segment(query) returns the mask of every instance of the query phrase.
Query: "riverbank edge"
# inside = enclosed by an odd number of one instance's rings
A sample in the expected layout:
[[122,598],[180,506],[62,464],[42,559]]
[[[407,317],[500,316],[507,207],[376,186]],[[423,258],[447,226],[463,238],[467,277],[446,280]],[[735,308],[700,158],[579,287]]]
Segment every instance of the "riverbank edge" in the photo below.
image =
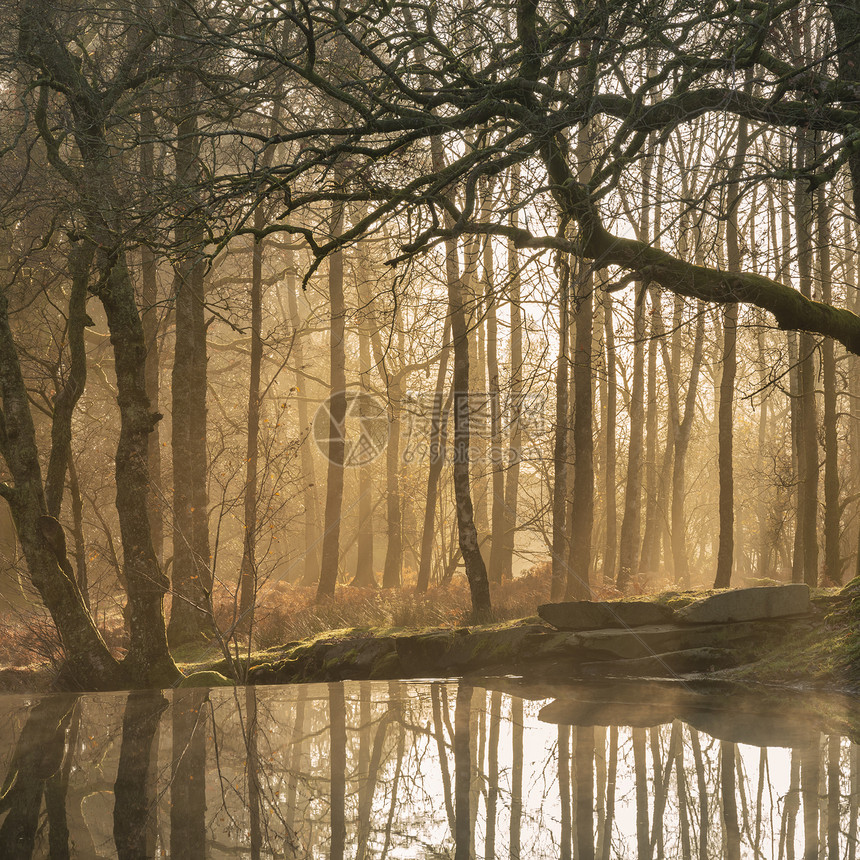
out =
[[[407,628],[344,628],[249,654],[236,653],[229,659],[213,652],[177,655],[177,662],[185,676],[179,687],[227,686],[235,683],[280,684],[357,680],[382,680],[494,675],[516,675],[537,679],[593,680],[602,678],[724,681],[789,690],[814,690],[860,696],[860,597],[856,589],[815,593],[812,612],[801,616],[712,624],[671,623],[570,632],[558,629],[537,616],[504,622],[461,627]],[[49,691],[56,671],[49,666],[0,669],[0,690],[9,694]],[[661,595],[638,601],[660,607],[684,604],[701,592],[682,597]]]

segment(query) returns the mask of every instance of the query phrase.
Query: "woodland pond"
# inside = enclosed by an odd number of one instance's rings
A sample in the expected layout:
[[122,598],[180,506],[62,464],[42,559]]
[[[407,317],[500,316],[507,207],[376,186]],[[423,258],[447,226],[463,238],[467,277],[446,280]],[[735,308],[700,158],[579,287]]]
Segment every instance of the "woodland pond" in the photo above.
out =
[[833,700],[801,693],[777,706],[762,696],[649,683],[541,684],[508,678],[474,680],[356,682],[80,695],[5,696],[0,699],[4,782],[0,802],[0,857],[455,857],[590,858],[857,857],[860,748],[855,741],[860,702],[841,702],[842,718],[833,718]]

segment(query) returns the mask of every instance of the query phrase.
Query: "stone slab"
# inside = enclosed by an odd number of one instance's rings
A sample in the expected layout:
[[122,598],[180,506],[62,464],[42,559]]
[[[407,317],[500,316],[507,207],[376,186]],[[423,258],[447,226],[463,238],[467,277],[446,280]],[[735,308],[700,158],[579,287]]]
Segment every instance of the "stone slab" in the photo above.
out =
[[809,587],[803,583],[770,587],[768,586],[728,590],[693,602],[677,611],[678,620],[690,624],[733,623],[808,614],[812,611]]
[[673,611],[667,607],[659,604],[639,601],[615,601],[607,602],[585,601],[571,601],[545,604],[538,607],[539,616],[557,629],[575,631],[602,629],[621,629],[666,623],[673,619]]

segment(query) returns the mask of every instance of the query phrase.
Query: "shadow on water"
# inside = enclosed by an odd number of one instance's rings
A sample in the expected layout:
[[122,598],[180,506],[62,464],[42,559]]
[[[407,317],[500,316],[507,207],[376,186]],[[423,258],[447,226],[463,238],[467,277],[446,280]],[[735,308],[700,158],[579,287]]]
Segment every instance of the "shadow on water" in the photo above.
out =
[[656,683],[530,684],[514,678],[463,681],[339,683],[301,686],[0,698],[0,772],[5,773],[0,796],[0,857],[351,858],[419,857],[608,859],[617,858],[817,858],[857,860],[860,774],[856,728],[860,723],[860,703],[810,695],[781,699],[725,688],[696,689]]

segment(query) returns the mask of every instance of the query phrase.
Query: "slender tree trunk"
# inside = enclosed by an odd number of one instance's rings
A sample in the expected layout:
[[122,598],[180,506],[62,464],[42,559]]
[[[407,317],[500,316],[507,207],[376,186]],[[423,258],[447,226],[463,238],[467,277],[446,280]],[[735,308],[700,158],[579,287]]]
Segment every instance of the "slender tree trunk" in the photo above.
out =
[[[363,462],[359,469],[358,525],[356,573],[351,584],[360,587],[376,587],[373,568],[374,560],[374,543],[372,481],[371,465]],[[370,320],[368,319],[369,309],[364,296],[359,295],[359,301],[363,309],[358,328],[359,350],[359,366],[362,392],[366,392],[371,368]]]
[[593,429],[592,342],[594,274],[589,270],[582,270],[582,263],[575,283],[575,340],[572,359],[574,382],[574,470],[572,497],[573,521],[570,538],[570,552],[565,596],[569,599],[589,599],[591,595],[590,573],[592,552],[592,536],[594,517],[594,452]]
[[[521,416],[523,381],[523,316],[521,304],[521,280],[517,250],[513,242],[508,242],[508,287],[511,331],[510,338],[510,429],[509,466],[506,477],[504,549],[501,561],[501,577],[503,581],[511,578],[517,523],[519,480],[522,451],[522,433]],[[520,169],[516,165],[511,172],[511,193],[512,201],[519,198]],[[518,228],[518,210],[512,204],[511,225]]]
[[485,833],[485,860],[493,860],[496,856],[496,847],[495,843],[497,808],[499,792],[499,765],[498,761],[502,695],[500,691],[492,691],[490,703],[490,718],[488,740],[487,802]]
[[644,574],[651,575],[656,573],[659,562],[658,484],[657,456],[658,414],[657,389],[657,354],[659,347],[655,333],[656,317],[655,306],[661,300],[657,287],[650,287],[649,292],[652,306],[650,332],[647,355],[647,385],[645,431],[644,471],[645,481],[644,495],[645,499],[645,513],[640,568]]
[[[685,495],[686,461],[694,416],[703,350],[704,336],[704,309],[701,301],[697,306],[693,353],[691,359],[690,376],[685,396],[683,416],[679,408],[680,344],[673,334],[673,357],[669,356],[668,348],[662,340],[663,361],[668,383],[670,418],[673,427],[674,451],[672,478],[671,525],[673,565],[676,579],[684,586],[689,586],[690,578],[686,541]],[[683,311],[683,300],[677,299],[672,323],[676,334],[680,331]]]
[[[246,458],[246,474],[244,492],[244,531],[243,552],[240,570],[240,585],[238,629],[249,634],[253,627],[258,582],[256,552],[257,524],[258,464],[260,413],[260,396],[262,349],[262,278],[263,242],[254,237],[252,249],[250,377],[248,395]],[[265,215],[259,205],[254,214],[254,228],[260,230],[265,224]]]
[[466,681],[461,681],[458,686],[455,711],[455,723],[453,740],[455,769],[454,804],[455,832],[455,860],[470,860],[471,835],[472,829],[470,825],[470,797],[472,770],[470,727],[470,719],[473,688]]
[[289,250],[287,260],[286,271],[287,303],[293,335],[293,353],[297,370],[295,380],[299,432],[303,437],[300,448],[300,461],[301,465],[304,533],[304,567],[301,579],[302,586],[311,586],[317,583],[319,576],[319,513],[312,445],[310,434],[310,421],[308,413],[308,383],[302,373],[304,366],[304,339],[303,326],[298,309],[295,251]]
[[402,396],[401,383],[402,375],[396,371],[389,379],[388,396],[388,443],[386,447],[386,464],[387,546],[383,572],[383,587],[390,588],[400,587],[403,558],[403,519],[402,515],[403,501],[401,494],[400,481],[401,458],[400,453],[401,422],[400,415]]
[[720,746],[720,794],[725,843],[725,854],[726,860],[740,860],[740,835],[735,787],[735,744],[721,741]]
[[560,822],[559,855],[560,860],[572,860],[572,812],[570,748],[571,736],[571,726],[559,724],[557,728],[557,766],[560,808]]
[[606,447],[605,462],[605,497],[606,537],[603,579],[604,583],[613,583],[615,579],[617,551],[617,488],[616,484],[617,380],[614,316],[612,294],[607,292],[604,296],[604,321],[606,345],[607,396],[605,440]]
[[51,451],[45,479],[45,494],[48,514],[59,520],[68,465],[71,455],[72,418],[74,410],[86,384],[87,366],[84,333],[86,326],[92,324],[86,312],[90,268],[94,255],[94,248],[91,242],[81,241],[73,244],[70,250],[68,263],[72,281],[70,294],[67,333],[69,345],[69,366],[68,377],[54,398],[51,431]]
[[[802,332],[798,335],[799,349],[799,387],[800,470],[799,483],[802,489],[798,526],[802,534],[803,562],[803,580],[813,588],[818,582],[818,541],[817,537],[819,461],[818,448],[818,427],[815,398],[815,365],[814,358],[815,340],[812,335]],[[803,180],[798,180],[795,189],[795,213],[797,237],[797,259],[800,291],[807,299],[812,297],[812,200]],[[803,167],[811,156],[809,143],[801,140],[798,144],[798,160]]]
[[[146,346],[145,382],[151,408],[154,413],[160,413],[160,361],[157,270],[156,255],[148,244],[142,244],[141,249],[141,281],[142,321]],[[155,424],[148,441],[148,461],[150,476],[150,485],[148,501],[150,514],[150,526],[154,551],[159,564],[163,564],[164,550],[163,495],[161,477],[161,450],[159,425]],[[151,141],[155,138],[156,131],[153,111],[147,108],[141,111],[141,133],[150,140],[140,146],[140,166],[143,189],[145,194],[155,180],[154,147]]]
[[87,552],[83,529],[83,504],[74,457],[70,455],[68,470],[75,549],[76,571],[76,580],[86,606],[90,610],[90,601],[88,587],[88,575]]
[[559,349],[556,370],[556,412],[553,459],[554,471],[553,493],[551,599],[558,600],[562,597],[568,580],[567,565],[568,557],[567,506],[568,483],[567,472],[567,443],[569,431],[569,356],[568,339],[570,328],[569,316],[570,302],[569,288],[570,284],[570,260],[565,256],[560,261],[561,274],[559,297]]
[[[207,356],[205,314],[205,265],[202,259],[204,239],[203,225],[188,215],[196,202],[190,190],[197,181],[199,144],[197,115],[193,106],[196,95],[196,82],[186,73],[179,86],[186,100],[186,112],[177,125],[176,170],[177,180],[187,198],[180,203],[182,209],[175,231],[175,238],[183,254],[175,269],[174,287],[175,305],[175,346],[172,382],[173,533],[172,600],[168,633],[172,645],[210,638],[215,634],[211,603],[212,580],[208,523],[206,424]],[[179,36],[185,35],[184,21],[178,16]]]
[[329,687],[330,743],[330,822],[331,838],[329,856],[332,860],[342,860],[345,851],[346,829],[345,809],[346,797],[347,742],[346,723],[346,710],[343,683],[331,683]]
[[[821,366],[824,395],[823,400],[824,447],[825,456],[824,471],[824,581],[838,586],[842,581],[842,568],[840,548],[839,454],[837,428],[837,399],[836,366],[833,338],[824,338],[821,347]],[[816,191],[817,240],[817,259],[822,301],[827,304],[832,304],[832,292],[830,208],[823,184]]]
[[[487,345],[487,364],[489,380],[491,437],[490,458],[492,471],[491,482],[492,492],[491,515],[491,545],[489,571],[490,581],[497,585],[501,580],[506,525],[505,502],[505,462],[504,439],[502,429],[502,406],[498,349],[498,325],[494,275],[493,247],[491,238],[487,237],[484,244],[483,263],[485,286]],[[489,218],[489,190],[485,198],[487,210],[485,217]]]
[[246,724],[246,760],[247,800],[249,820],[249,836],[251,860],[260,860],[263,846],[263,837],[261,815],[262,811],[261,770],[258,741],[259,732],[258,717],[258,708],[256,686],[250,684],[245,686]]
[[[330,318],[330,394],[328,402],[328,462],[324,527],[321,568],[317,592],[317,600],[334,597],[339,565],[341,516],[344,478],[346,396],[345,359],[345,313],[343,259],[343,252],[339,250],[329,256],[329,273],[328,280],[331,309]],[[332,207],[332,236],[337,237],[342,231],[343,207],[341,203],[335,202]]]
[[818,732],[811,732],[808,741],[803,744],[800,749],[800,791],[803,808],[804,834],[804,860],[818,860],[819,844],[819,804],[820,756],[819,737]]
[[447,420],[451,397],[443,405],[444,391],[450,348],[450,327],[446,321],[433,402],[431,421],[429,464],[425,505],[416,589],[417,593],[425,593],[429,585],[434,537],[435,511],[438,493],[439,482],[445,461],[445,447],[447,436]]
[[645,729],[640,728],[632,728],[632,742],[634,757],[634,770],[637,842],[638,850],[638,857],[643,858],[648,856],[650,848],[648,805],[648,790]]
[[510,817],[510,833],[509,840],[511,860],[521,860],[521,825],[523,801],[523,751],[524,709],[522,699],[514,695],[511,701],[511,730],[512,752]]
[[[464,300],[455,247],[450,241],[446,246],[446,272],[448,299],[448,315],[451,325],[453,348],[454,441],[453,476],[460,547],[470,588],[473,613],[477,616],[487,616],[491,610],[490,593],[486,567],[480,550],[474,521],[470,482],[470,459],[469,348]],[[441,141],[434,137],[431,146],[434,170],[440,171],[445,164]]]
[[170,792],[170,857],[196,857],[205,858],[206,854],[206,771],[208,724],[207,716],[208,691],[197,689],[179,689],[173,692],[172,713],[172,746]]
[[632,576],[638,571],[640,523],[640,508],[642,477],[642,461],[644,405],[644,350],[645,328],[645,287],[638,289],[634,306],[634,340],[633,379],[629,410],[630,433],[624,511],[621,528],[617,588],[623,592],[628,589]]
[[[734,490],[733,445],[734,392],[737,369],[737,338],[738,304],[732,302],[724,307],[723,334],[723,363],[720,387],[718,422],[719,512],[719,539],[717,563],[714,588],[726,588],[730,586],[734,554]],[[738,186],[748,146],[748,123],[742,118],[739,123],[738,137],[733,165],[730,171],[727,197],[726,250],[729,272],[740,272],[742,261],[738,223],[738,208],[740,197]]]

